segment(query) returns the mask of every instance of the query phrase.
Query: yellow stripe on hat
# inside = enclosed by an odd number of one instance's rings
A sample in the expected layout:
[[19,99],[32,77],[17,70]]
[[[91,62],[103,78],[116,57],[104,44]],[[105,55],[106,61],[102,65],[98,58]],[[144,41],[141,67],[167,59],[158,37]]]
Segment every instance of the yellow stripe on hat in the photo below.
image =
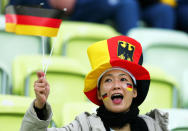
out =
[[[97,42],[89,47],[87,51],[88,55],[92,68],[93,69],[104,63],[109,63],[110,59],[108,48],[107,40],[105,40]],[[98,52],[97,54],[93,54],[94,52]]]
[[[102,72],[103,72],[107,69],[112,67],[110,63],[110,58],[108,49],[108,45],[107,40],[105,40],[97,42],[92,45],[88,47],[87,51],[90,62],[93,70],[89,73],[88,74],[86,77],[85,81],[85,85],[84,92],[88,92],[92,90],[97,87],[97,81]],[[97,53],[94,52],[99,52]]]
[[89,72],[85,79],[85,85],[84,92],[88,92],[92,90],[97,87],[97,81],[99,77],[101,74],[102,73],[107,69],[112,67],[110,63],[105,63],[107,64],[104,64],[96,69],[91,71],[90,74]]
[[44,27],[40,26],[23,25],[22,25],[16,25],[16,32],[15,30],[16,34],[32,35],[43,36],[52,37],[57,35],[58,31],[59,28]]

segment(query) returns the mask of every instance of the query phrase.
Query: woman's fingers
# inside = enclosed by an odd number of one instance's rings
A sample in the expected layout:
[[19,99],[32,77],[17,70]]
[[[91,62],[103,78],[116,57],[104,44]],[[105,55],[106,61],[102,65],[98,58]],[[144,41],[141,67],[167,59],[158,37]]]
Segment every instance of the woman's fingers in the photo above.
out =
[[42,108],[45,104],[47,100],[49,94],[50,88],[47,80],[45,79],[44,74],[43,72],[37,72],[38,80],[37,79],[34,83],[34,89],[36,96],[35,106],[39,108]]

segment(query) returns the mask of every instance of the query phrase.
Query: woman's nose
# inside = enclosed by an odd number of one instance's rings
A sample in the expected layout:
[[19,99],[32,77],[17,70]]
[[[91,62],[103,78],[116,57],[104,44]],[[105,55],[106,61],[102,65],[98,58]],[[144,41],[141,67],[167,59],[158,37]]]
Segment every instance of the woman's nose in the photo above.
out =
[[114,80],[113,86],[112,88],[114,89],[112,90],[116,90],[121,88],[121,86],[120,82],[116,80],[115,82]]

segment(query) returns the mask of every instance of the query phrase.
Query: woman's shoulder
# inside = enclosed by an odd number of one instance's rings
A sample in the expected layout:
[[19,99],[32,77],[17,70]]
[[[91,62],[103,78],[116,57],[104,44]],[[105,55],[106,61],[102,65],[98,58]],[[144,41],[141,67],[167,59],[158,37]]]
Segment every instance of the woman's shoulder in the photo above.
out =
[[91,114],[87,112],[84,112],[80,114],[76,117],[77,122],[78,120],[80,124],[85,127],[85,126],[89,128],[88,129],[96,130],[100,129],[101,130],[105,130],[105,128],[99,116],[98,116],[94,113]]
[[94,113],[91,114],[87,112],[84,112],[80,114],[76,117],[76,120],[83,121],[84,123],[84,121],[88,123],[101,123],[102,122],[100,118],[101,117],[99,117]]
[[155,110],[152,110],[144,115],[140,115],[141,118],[144,119],[149,129],[149,130],[156,131],[154,130],[159,131],[161,131],[159,130],[164,131],[168,131],[168,113],[166,112],[164,112],[158,109],[153,109]]

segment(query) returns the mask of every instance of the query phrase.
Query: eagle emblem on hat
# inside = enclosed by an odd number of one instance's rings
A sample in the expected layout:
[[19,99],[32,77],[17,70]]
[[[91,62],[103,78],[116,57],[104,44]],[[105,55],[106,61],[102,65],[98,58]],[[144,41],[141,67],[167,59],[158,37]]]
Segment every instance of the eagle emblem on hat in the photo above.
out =
[[118,57],[121,59],[131,61],[133,61],[133,57],[135,49],[135,46],[127,42],[123,41],[118,41],[118,50],[117,54],[118,52]]

